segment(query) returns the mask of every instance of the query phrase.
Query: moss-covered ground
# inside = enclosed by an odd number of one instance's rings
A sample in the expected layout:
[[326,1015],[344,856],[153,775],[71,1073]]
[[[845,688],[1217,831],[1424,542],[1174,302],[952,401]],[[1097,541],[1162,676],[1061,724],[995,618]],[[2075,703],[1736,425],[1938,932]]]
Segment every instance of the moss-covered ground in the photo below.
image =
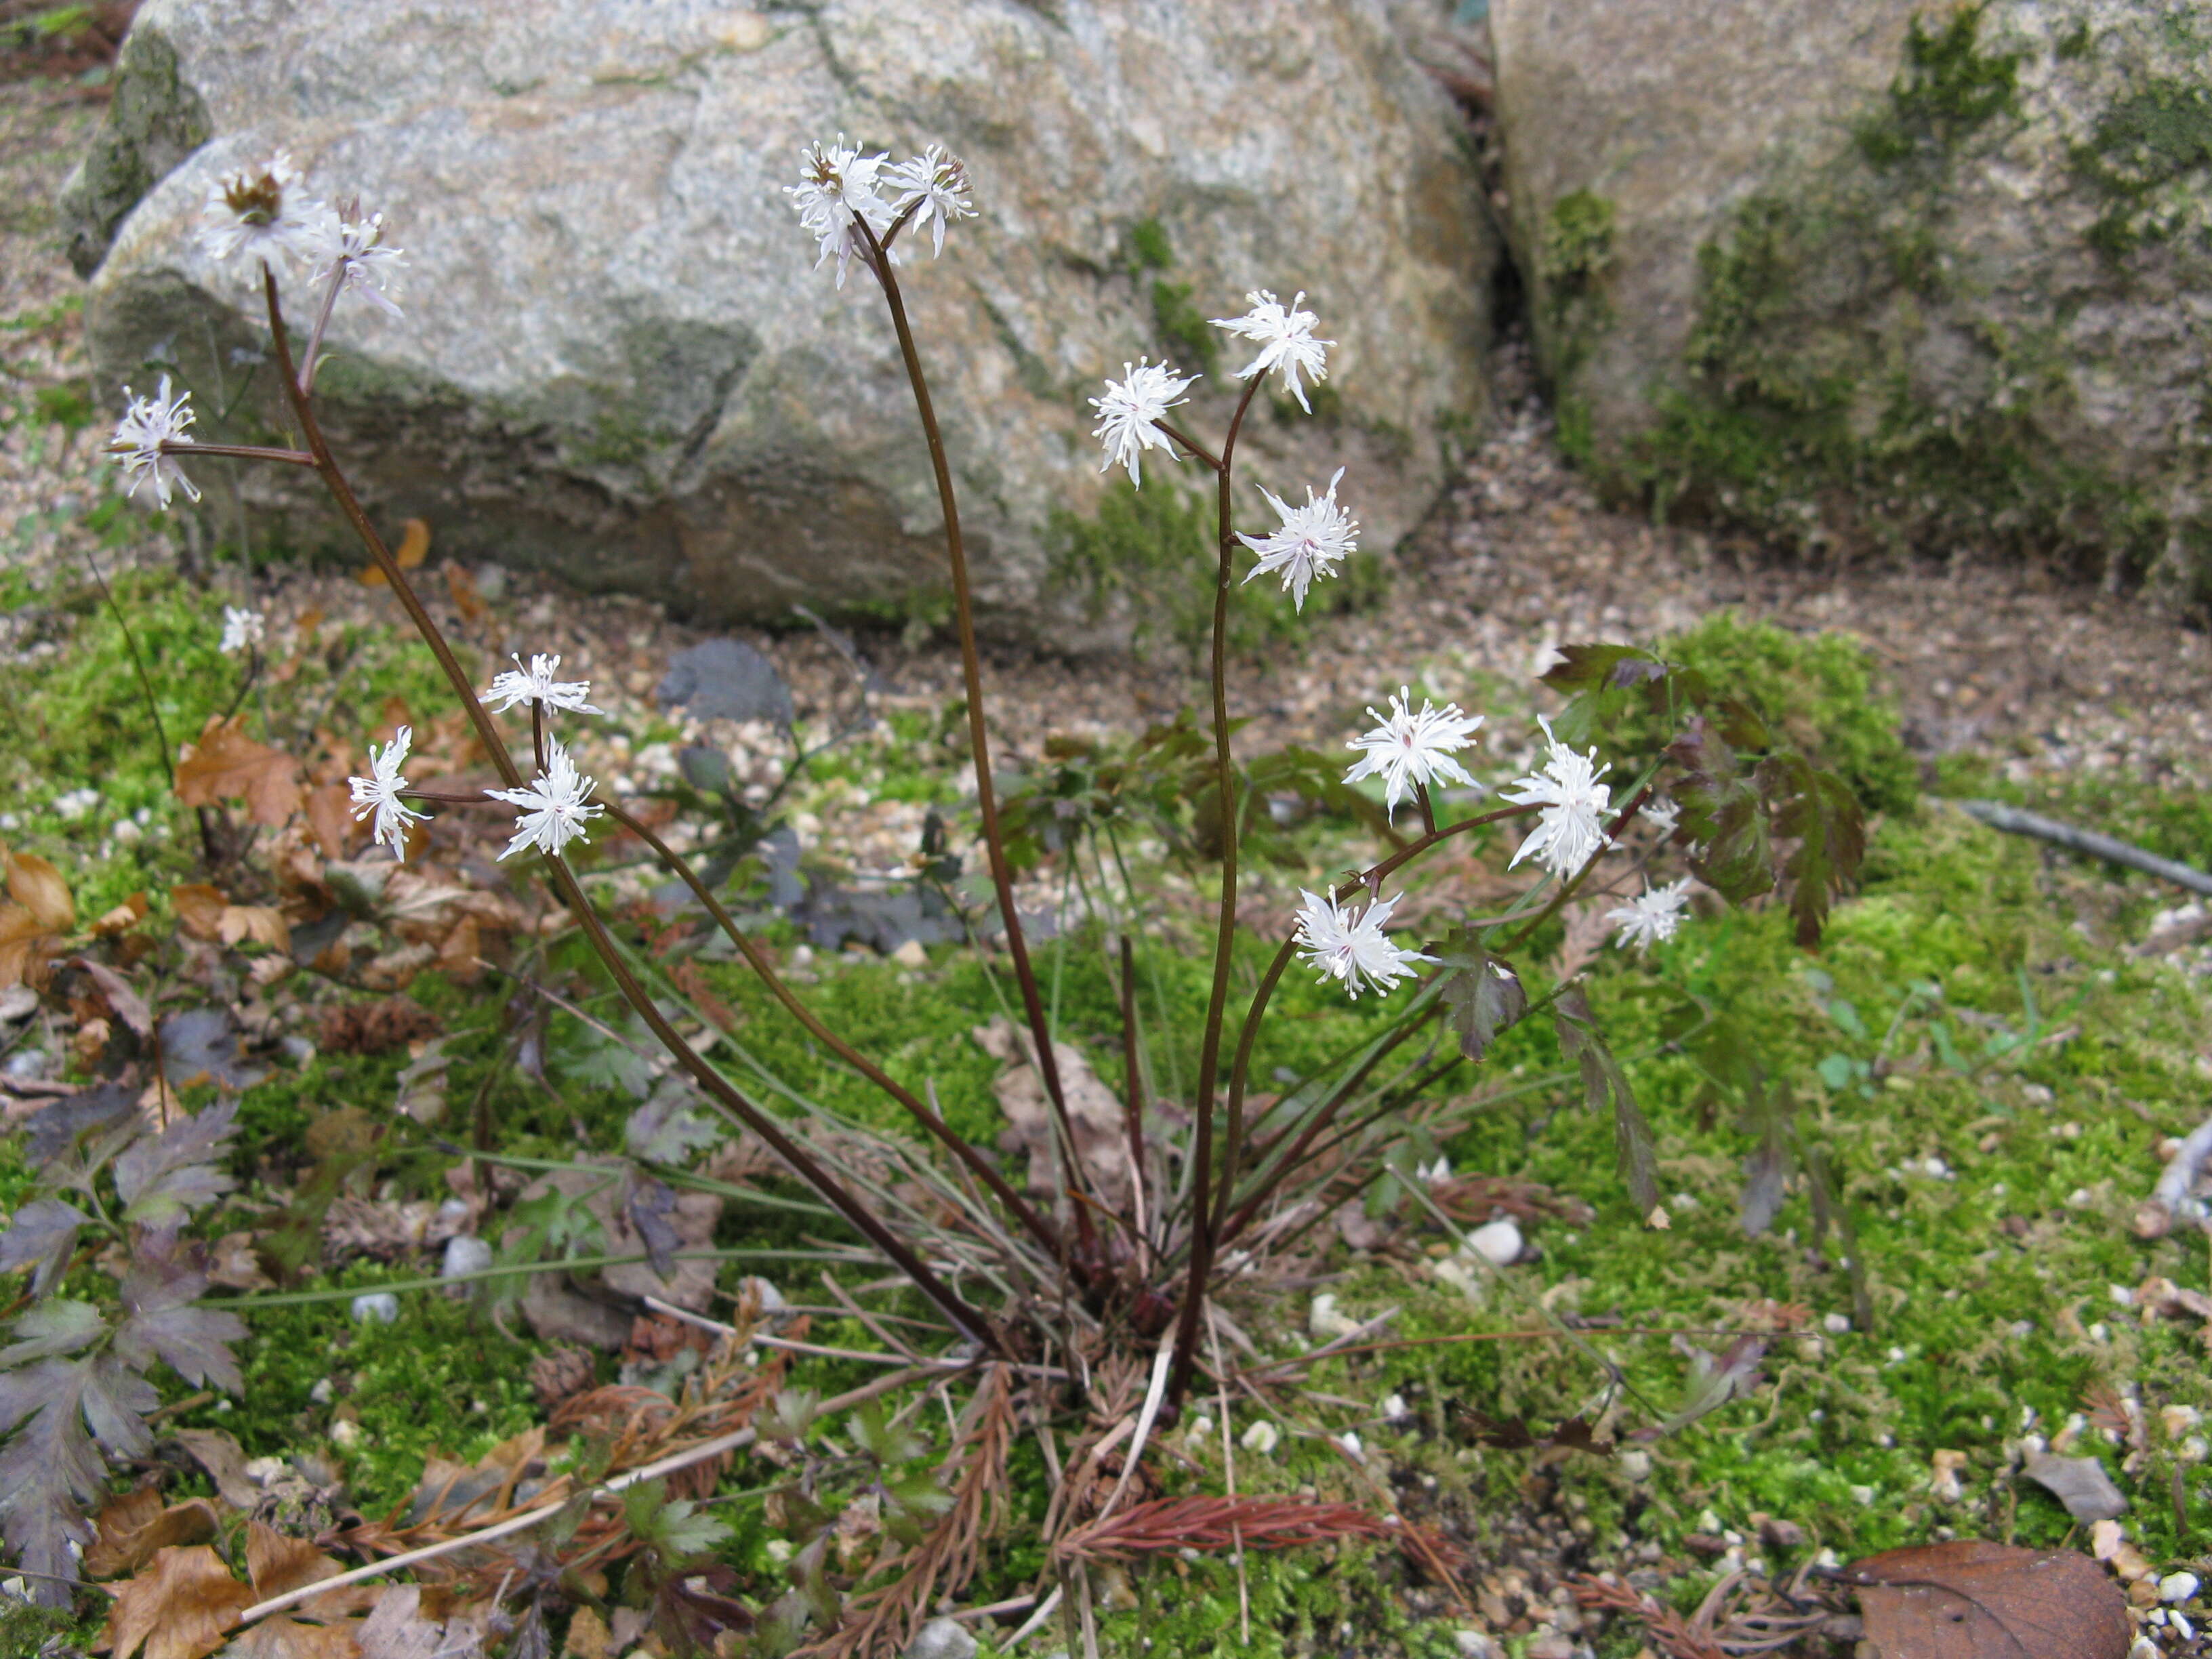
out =
[[[1986,831],[1946,798],[2000,793],[2200,863],[2212,838],[2212,795],[2114,775],[2004,781],[1994,759],[1960,757],[1924,777],[1903,750],[1857,651],[1719,620],[1679,647],[1841,769],[1875,815],[1868,865],[1816,956],[1796,949],[1780,909],[1703,914],[1646,957],[1607,949],[1590,968],[1590,997],[1658,1133],[1667,1227],[1644,1225],[1613,1173],[1612,1125],[1581,1112],[1548,1030],[1521,1026],[1443,1087],[1475,1108],[1439,1150],[1456,1170],[1537,1182],[1592,1206],[1591,1220],[1529,1223],[1535,1251],[1474,1300],[1428,1270],[1448,1238],[1402,1203],[1387,1249],[1317,1260],[1340,1312],[1357,1321],[1398,1309],[1375,1351],[1316,1365],[1272,1401],[1285,1431],[1273,1452],[1237,1451],[1237,1489],[1395,1501],[1462,1543],[1480,1573],[1534,1516],[1563,1528],[1568,1566],[1662,1563],[1672,1598],[1693,1601],[1715,1570],[1686,1540],[1734,1532],[1756,1553],[1759,1516],[1794,1522],[1805,1541],[1763,1552],[1777,1568],[1823,1548],[1844,1557],[1952,1533],[2055,1542],[2070,1530],[2058,1502],[2016,1474],[2013,1447],[2030,1426],[2051,1435],[2103,1395],[2140,1398],[2148,1431],[2132,1455],[2089,1426],[2078,1449],[2100,1451],[2135,1500],[2130,1527],[2160,1564],[2199,1561],[2212,1486],[2159,1425],[2159,1407],[2204,1399],[2202,1333],[2118,1305],[2114,1292],[2154,1274],[2212,1291],[2198,1235],[2139,1241],[2127,1221],[2159,1170],[2160,1140],[2202,1116],[2205,1000],[2185,962],[2131,953],[2171,891]],[[397,1323],[357,1322],[343,1299],[252,1312],[240,1395],[198,1401],[166,1376],[177,1425],[227,1429],[250,1456],[315,1455],[342,1472],[352,1504],[375,1516],[405,1500],[432,1453],[468,1462],[543,1419],[527,1367],[546,1347],[513,1312],[429,1291],[403,1294]],[[50,579],[21,598],[47,611],[56,652],[0,671],[0,775],[27,781],[9,799],[6,839],[66,869],[84,915],[122,902],[194,877],[194,824],[169,793],[120,629],[91,585]],[[1463,1620],[1393,1556],[1346,1547],[1250,1559],[1243,1588],[1253,1640],[1242,1646],[1237,1576],[1223,1559],[1170,1557],[1108,1580],[1101,1638],[1109,1653],[1449,1653]],[[912,1087],[933,1086],[957,1129],[986,1143],[998,1132],[991,1061],[968,1036],[1012,994],[1000,969],[942,947],[923,964],[822,953],[807,991],[825,1019]],[[544,1036],[556,1093],[514,1070],[502,994],[426,973],[410,992],[445,1021],[448,1098],[473,1109],[502,1155],[556,1159],[616,1148],[635,1099],[589,1026],[556,1013]],[[315,1126],[355,1109],[380,1135],[362,1188],[390,1200],[441,1197],[454,1147],[393,1111],[404,1054],[281,1060],[244,1097],[236,1201],[208,1231],[258,1227],[304,1169]],[[220,603],[178,579],[137,574],[117,584],[173,741],[232,698],[237,668],[215,651]],[[1717,1352],[1740,1331],[1769,1333],[1763,1380],[1736,1401],[1625,1455],[1500,1449],[1480,1443],[1471,1414],[1545,1425],[1612,1405],[1623,1428],[1662,1419],[1684,1395],[1687,1345]],[[273,697],[280,726],[306,714],[349,744],[376,729],[391,697],[435,706],[422,656],[379,627],[332,627]],[[1832,1164],[1856,1246],[1817,1234],[1808,1192],[1794,1182],[1771,1230],[1747,1238],[1736,1211],[1753,1134],[1739,1121],[1747,1062]],[[737,1067],[885,1127],[882,1101],[790,1024],[737,964],[704,958],[702,981],[734,1011]],[[906,710],[809,787],[948,804],[959,799],[934,719]],[[1156,1073],[1186,1076],[1206,988],[1196,912],[1168,911],[1145,966]],[[1061,1029],[1110,1084],[1120,1080],[1115,987],[1097,938],[1079,927],[1040,950]],[[1380,1027],[1387,1006],[1346,1002],[1292,975],[1256,1057],[1258,1078],[1302,1074]],[[1018,1595],[1035,1579],[1046,1482],[1035,1447],[1016,1455],[1013,1521],[968,1599]],[[1302,1352],[1316,1282],[1226,1302],[1264,1352]],[[738,1498],[721,1553],[763,1599],[783,1587],[771,1511]],[[1187,1418],[1155,1462],[1168,1492],[1222,1490],[1223,1438]],[[828,1222],[732,1204],[714,1238],[731,1249],[799,1249]],[[385,1265],[359,1259],[307,1286],[352,1292],[435,1269],[421,1255]],[[1354,826],[1324,816],[1302,830],[1310,880],[1341,861]],[[17,1136],[0,1148],[0,1204],[18,1205],[31,1188]],[[556,944],[545,965],[605,1013],[580,957]],[[827,1394],[863,1380],[866,1367],[818,1360],[796,1374]],[[813,1331],[828,1346],[874,1346],[858,1322],[827,1317]],[[1936,1495],[1936,1452],[1963,1454],[1960,1497]],[[1601,1654],[1631,1654],[1638,1638],[1623,1627],[1599,1638]],[[725,1489],[751,1492],[768,1477],[740,1462]],[[1363,1467],[1319,1436],[1357,1432]],[[86,779],[98,781],[96,811],[68,805]],[[789,959],[798,936],[773,922],[765,935]]]

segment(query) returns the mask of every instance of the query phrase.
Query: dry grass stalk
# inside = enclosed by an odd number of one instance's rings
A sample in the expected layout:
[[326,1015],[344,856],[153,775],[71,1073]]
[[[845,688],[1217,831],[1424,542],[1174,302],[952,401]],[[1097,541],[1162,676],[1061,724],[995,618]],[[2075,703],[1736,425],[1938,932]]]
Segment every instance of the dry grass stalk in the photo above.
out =
[[979,1566],[981,1542],[1005,1525],[1008,1508],[1007,1457],[1018,1425],[1010,1366],[987,1366],[960,1424],[960,1434],[946,1468],[957,1467],[951,1509],[917,1549],[883,1564],[898,1569],[896,1578],[852,1598],[838,1631],[800,1652],[824,1659],[857,1659],[857,1656],[902,1650],[927,1617],[937,1594],[956,1595],[973,1578]]
[[1192,1497],[1139,1503],[1071,1530],[1054,1547],[1054,1559],[1062,1562],[1127,1561],[1189,1547],[1208,1553],[1237,1548],[1270,1551],[1306,1547],[1342,1540],[1397,1541],[1403,1530],[1358,1505],[1265,1497],[1226,1498]]

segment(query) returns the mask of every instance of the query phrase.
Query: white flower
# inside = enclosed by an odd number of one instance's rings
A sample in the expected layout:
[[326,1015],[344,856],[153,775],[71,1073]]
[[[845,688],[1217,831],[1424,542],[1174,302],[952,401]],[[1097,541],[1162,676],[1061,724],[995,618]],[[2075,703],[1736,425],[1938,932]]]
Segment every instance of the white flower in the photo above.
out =
[[578,713],[601,714],[605,712],[585,701],[590,690],[589,681],[558,682],[554,678],[562,659],[560,656],[533,653],[527,669],[522,668],[519,655],[511,657],[518,669],[499,672],[482,699],[503,698],[493,712],[504,713],[519,704],[538,703],[550,710],[562,709]]
[[1633,944],[1640,951],[1648,948],[1650,944],[1671,939],[1677,931],[1687,901],[1687,877],[1665,887],[1648,888],[1642,896],[1607,913],[1605,920],[1617,927],[1615,944],[1623,949]]
[[127,493],[134,496],[141,484],[151,479],[161,507],[170,505],[173,489],[181,489],[191,500],[198,501],[201,494],[185,476],[174,455],[164,453],[164,446],[189,446],[194,441],[185,431],[196,420],[189,391],[171,396],[171,378],[164,373],[155,397],[137,398],[125,385],[126,411],[113,433],[110,452],[118,457],[128,483]]
[[548,766],[526,789],[486,791],[489,797],[526,809],[517,816],[517,833],[499,857],[501,860],[526,847],[536,846],[549,854],[557,856],[570,840],[589,841],[584,825],[605,809],[586,802],[596,786],[593,780],[580,776],[568,751],[556,738],[550,741]]
[[893,208],[880,194],[881,170],[888,153],[862,157],[856,149],[846,147],[842,132],[836,144],[826,148],[817,143],[803,153],[801,184],[786,189],[805,228],[819,240],[820,254],[816,269],[835,258],[837,263],[836,285],[842,288],[850,260],[858,256],[866,260],[865,243],[857,228],[862,219],[878,240],[896,218]]
[[1334,495],[1345,470],[1340,467],[1331,479],[1326,495],[1317,499],[1308,485],[1308,502],[1293,508],[1263,487],[1261,490],[1282,521],[1277,531],[1262,539],[1241,534],[1238,538],[1261,556],[1258,565],[1244,580],[1248,582],[1263,573],[1281,573],[1284,590],[1291,593],[1299,611],[1314,578],[1335,574],[1334,565],[1357,549],[1358,523],[1341,510]]
[[1681,808],[1680,805],[1669,798],[1662,796],[1652,796],[1642,807],[1639,817],[1662,838],[1671,837],[1677,829]]
[[265,640],[265,622],[260,611],[225,605],[224,623],[219,650],[226,655],[243,649],[259,647]]
[[933,256],[940,255],[947,228],[956,219],[976,216],[969,195],[970,186],[963,163],[934,143],[922,155],[884,170],[881,176],[884,186],[902,192],[894,205],[895,215],[914,209],[912,227],[917,233],[926,226],[933,232]]
[[296,189],[303,176],[291,166],[288,153],[280,150],[267,163],[225,172],[210,186],[204,204],[201,244],[218,261],[243,252],[249,262],[263,261],[279,268],[292,258],[313,258],[328,234],[329,209]]
[[1386,995],[1399,979],[1413,976],[1413,963],[1436,961],[1434,957],[1391,945],[1382,930],[1400,897],[1376,900],[1361,914],[1353,916],[1339,905],[1334,895],[1322,896],[1301,890],[1304,901],[1296,933],[1300,952],[1323,976],[1341,979],[1349,994],[1357,999],[1364,979]]
[[1283,306],[1271,291],[1261,290],[1247,293],[1251,309],[1238,318],[1213,319],[1214,325],[1234,335],[1261,343],[1259,355],[1235,376],[1242,380],[1279,368],[1285,387],[1310,414],[1311,410],[1299,378],[1302,371],[1317,383],[1328,377],[1324,349],[1336,342],[1315,338],[1311,331],[1317,319],[1315,313],[1296,308],[1306,295],[1299,291],[1288,308]]
[[1107,456],[1099,471],[1104,472],[1118,464],[1127,467],[1133,485],[1140,486],[1140,455],[1145,450],[1162,447],[1174,459],[1172,442],[1158,424],[1169,410],[1184,402],[1188,388],[1199,376],[1179,377],[1168,364],[1152,365],[1142,358],[1136,367],[1124,363],[1125,379],[1118,383],[1108,378],[1104,396],[1088,399],[1101,418],[1092,435],[1103,442]]
[[1539,718],[1549,746],[1549,757],[1540,775],[1533,774],[1515,782],[1518,793],[1506,793],[1503,798],[1517,805],[1542,805],[1537,828],[1524,840],[1508,867],[1531,855],[1553,873],[1564,878],[1572,875],[1607,843],[1602,820],[1609,806],[1610,787],[1595,781],[1610,769],[1610,764],[1595,765],[1595,748],[1583,757],[1553,738],[1547,720]]
[[341,214],[326,216],[318,234],[311,283],[318,285],[337,276],[341,294],[356,289],[392,318],[401,317],[401,309],[388,295],[404,262],[404,250],[382,245],[384,221],[381,212],[362,218],[349,218]]
[[1404,688],[1390,700],[1390,713],[1386,718],[1370,707],[1367,713],[1381,724],[1347,746],[1364,751],[1364,757],[1348,769],[1344,781],[1348,784],[1378,775],[1386,781],[1386,810],[1395,816],[1395,805],[1437,777],[1472,785],[1475,781],[1450,755],[1470,744],[1484,717],[1466,717],[1454,702],[1439,710],[1426,697],[1418,715],[1410,711],[1410,688]]
[[369,747],[373,776],[349,778],[355,821],[359,822],[374,812],[373,841],[390,845],[397,860],[404,861],[407,826],[413,822],[427,821],[428,815],[407,805],[399,797],[408,787],[408,780],[398,773],[411,745],[411,727],[402,725],[380,754],[374,743]]

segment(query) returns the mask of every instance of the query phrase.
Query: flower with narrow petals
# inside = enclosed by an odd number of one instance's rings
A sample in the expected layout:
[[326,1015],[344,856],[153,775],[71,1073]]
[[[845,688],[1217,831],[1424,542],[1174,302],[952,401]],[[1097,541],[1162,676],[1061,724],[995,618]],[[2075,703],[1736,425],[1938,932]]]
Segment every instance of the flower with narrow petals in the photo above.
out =
[[498,855],[501,860],[526,847],[535,846],[550,855],[557,856],[570,840],[589,841],[585,827],[589,819],[605,811],[603,807],[587,803],[596,781],[580,775],[568,750],[556,738],[550,741],[547,768],[524,789],[486,791],[489,797],[524,809],[517,817],[517,831],[507,848]]
[[411,727],[402,725],[380,753],[373,743],[368,746],[373,775],[349,779],[356,823],[374,814],[373,841],[391,846],[396,860],[404,861],[407,827],[413,822],[427,821],[428,815],[407,805],[400,798],[409,781],[399,772],[411,745]]
[[1251,307],[1243,316],[1213,320],[1213,325],[1237,336],[1260,343],[1260,354],[1235,376],[1241,380],[1279,369],[1285,386],[1308,413],[1311,412],[1300,378],[1302,372],[1317,383],[1327,378],[1325,349],[1336,342],[1316,339],[1312,331],[1317,319],[1316,313],[1297,308],[1306,295],[1301,290],[1287,308],[1270,291],[1258,290],[1246,295]]
[[1640,811],[1640,817],[1662,838],[1671,837],[1677,829],[1681,808],[1679,804],[1668,797],[1655,795],[1647,800]]
[[310,283],[318,285],[336,279],[340,295],[356,289],[390,316],[397,319],[404,313],[389,295],[405,262],[403,250],[384,245],[384,217],[380,212],[361,217],[357,206],[349,205],[342,212],[325,216],[318,234]]
[[280,150],[266,163],[224,172],[210,188],[204,204],[201,242],[211,257],[222,260],[243,252],[250,264],[258,261],[280,269],[291,258],[313,258],[328,236],[329,209],[298,189],[303,176],[291,166],[288,153]]
[[591,688],[588,681],[558,682],[554,677],[562,659],[534,653],[526,669],[523,667],[519,655],[511,656],[518,668],[499,672],[481,700],[502,699],[493,711],[502,714],[520,704],[538,704],[547,709],[594,714],[605,713],[585,701]]
[[963,163],[934,143],[922,155],[884,170],[881,178],[884,187],[902,192],[893,204],[895,216],[913,210],[911,224],[917,234],[926,226],[933,235],[933,257],[940,256],[947,228],[957,219],[976,216],[969,197],[970,185]]
[[1615,945],[1624,949],[1632,945],[1641,952],[1652,944],[1671,939],[1679,927],[1687,901],[1688,878],[1666,886],[1648,889],[1642,896],[1607,913],[1605,920],[1616,927]]
[[224,609],[224,626],[218,649],[224,654],[231,654],[241,650],[258,647],[265,640],[265,620],[258,611],[226,605]]
[[1315,577],[1334,575],[1336,564],[1357,549],[1358,523],[1339,507],[1335,491],[1346,469],[1340,467],[1331,479],[1325,495],[1316,499],[1309,485],[1307,503],[1294,508],[1262,487],[1262,491],[1282,521],[1278,530],[1262,539],[1240,533],[1239,539],[1261,556],[1258,564],[1243,580],[1248,582],[1263,573],[1280,573],[1284,591],[1291,592],[1299,612]]
[[1438,777],[1472,786],[1475,781],[1451,755],[1471,744],[1484,717],[1464,715],[1455,702],[1438,710],[1428,698],[1418,715],[1410,709],[1410,688],[1404,688],[1390,699],[1390,713],[1386,718],[1370,707],[1366,712],[1380,724],[1347,745],[1364,754],[1345,775],[1346,784],[1378,775],[1386,781],[1386,810],[1394,817],[1396,805]]
[[123,468],[130,495],[135,496],[140,485],[151,480],[161,507],[168,507],[173,489],[181,489],[191,500],[198,502],[201,494],[182,471],[173,449],[193,443],[186,430],[196,420],[189,391],[171,396],[171,378],[165,373],[155,398],[137,398],[125,385],[126,411],[113,433],[109,453],[116,456]]
[[1102,441],[1106,453],[1102,473],[1119,464],[1127,467],[1133,485],[1140,487],[1140,457],[1146,450],[1159,447],[1175,459],[1173,443],[1158,424],[1168,410],[1185,401],[1188,388],[1199,376],[1179,377],[1166,362],[1154,366],[1141,358],[1137,366],[1124,364],[1125,379],[1118,383],[1108,378],[1103,396],[1089,400],[1101,419],[1092,435]]
[[802,154],[802,182],[786,189],[805,230],[817,239],[820,252],[816,270],[835,257],[837,264],[836,286],[842,288],[849,263],[856,256],[866,260],[865,240],[858,229],[862,221],[878,240],[895,220],[895,210],[879,192],[887,152],[867,157],[846,146],[842,132],[834,146],[814,144]]
[[1553,874],[1565,878],[1573,874],[1608,842],[1602,822],[1610,803],[1610,787],[1596,781],[1610,769],[1610,764],[1596,765],[1595,749],[1581,756],[1553,737],[1547,720],[1540,719],[1550,751],[1542,772],[1523,777],[1502,798],[1519,805],[1541,805],[1538,826],[1523,842],[1508,867],[1532,856]]
[[1351,996],[1357,999],[1365,981],[1386,995],[1399,979],[1414,976],[1412,963],[1437,961],[1435,957],[1392,945],[1382,930],[1400,897],[1376,900],[1356,915],[1340,907],[1333,894],[1324,896],[1304,890],[1296,936],[1298,951],[1322,976],[1340,979]]

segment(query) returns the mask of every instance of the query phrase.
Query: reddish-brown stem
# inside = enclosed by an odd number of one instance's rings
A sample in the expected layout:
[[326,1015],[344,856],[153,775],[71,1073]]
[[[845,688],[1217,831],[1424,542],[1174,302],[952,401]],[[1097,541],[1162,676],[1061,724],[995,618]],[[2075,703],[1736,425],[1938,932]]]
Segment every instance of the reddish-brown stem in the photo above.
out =
[[[792,1140],[770,1115],[759,1109],[682,1039],[629,969],[568,865],[557,856],[544,860],[557,889],[624,999],[673,1058],[733,1117],[769,1145],[793,1171],[829,1200],[854,1227],[884,1254],[961,1328],[995,1355],[1003,1349],[988,1321],[940,1280],[925,1262]],[[483,746],[509,787],[521,787],[522,777],[471,682],[364,512],[330,450],[295,369],[275,276],[264,265],[264,285],[273,344],[289,400],[325,484],[386,579],[468,711]]]
[[1191,1214],[1191,1259],[1176,1337],[1168,1400],[1179,1404],[1194,1364],[1201,1305],[1212,1261],[1212,1116],[1235,934],[1240,826],[1226,691],[1228,611],[1234,587],[1233,456],[1241,428],[1262,376],[1249,379],[1229,426],[1216,468],[1218,554],[1211,658],[1211,678],[1221,844],[1222,873],[1212,986],[1200,1057],[1192,1157],[1194,1175]]
[[1224,1243],[1241,1233],[1291,1170],[1297,1166],[1315,1139],[1383,1060],[1426,1022],[1416,1018],[1379,1042],[1375,1050],[1340,1085],[1316,1112],[1276,1166],[1273,1179],[1266,1180],[1239,1208],[1221,1231],[1220,1242]]
[[1221,470],[1223,463],[1212,452],[1181,430],[1164,420],[1152,422],[1158,429],[1218,472]]
[[1129,1142],[1133,1184],[1140,1190],[1145,1179],[1146,1160],[1142,1124],[1142,1087],[1136,1019],[1133,950],[1130,937],[1125,932],[1120,938],[1120,988],[1125,1083],[1126,1127]]
[[[162,442],[159,447],[161,454],[181,458],[196,457],[266,460],[312,468],[316,465],[313,455],[307,452],[278,447],[177,441]],[[109,453],[129,453],[125,447],[111,447]]]
[[1059,1231],[1028,1204],[980,1154],[913,1093],[830,1030],[775,970],[775,966],[684,860],[642,822],[611,800],[605,805],[608,816],[640,838],[688,887],[744,956],[747,963],[786,1009],[811,1035],[890,1096],[970,1170],[1043,1248],[1057,1258],[1062,1250]]
[[[1296,933],[1283,942],[1255,991],[1243,1026],[1231,1071],[1228,1091],[1228,1120],[1222,1191],[1216,1209],[1216,1227],[1227,1211],[1236,1165],[1242,1157],[1244,1133],[1243,1111],[1249,1061],[1257,1035],[1273,994],[1297,947]],[[1383,878],[1406,862],[1449,837],[1492,823],[1540,810],[1532,805],[1504,808],[1437,830],[1431,823],[1428,835],[1371,869],[1340,884],[1334,894],[1340,903],[1363,889],[1374,889]]]
[[[868,244],[872,265],[885,296],[925,435],[940,500],[959,639],[979,816],[1011,961],[1022,995],[1038,1070],[1054,1113],[1071,1188],[1080,1190],[1085,1182],[1040,988],[1031,965],[1012,890],[1011,867],[1006,854],[992,775],[971,591],[953,484],[940,430],[899,286],[885,246],[861,219],[856,226]],[[1087,1256],[1096,1247],[1091,1223],[1083,1206],[1073,1206],[1077,1230]]]

